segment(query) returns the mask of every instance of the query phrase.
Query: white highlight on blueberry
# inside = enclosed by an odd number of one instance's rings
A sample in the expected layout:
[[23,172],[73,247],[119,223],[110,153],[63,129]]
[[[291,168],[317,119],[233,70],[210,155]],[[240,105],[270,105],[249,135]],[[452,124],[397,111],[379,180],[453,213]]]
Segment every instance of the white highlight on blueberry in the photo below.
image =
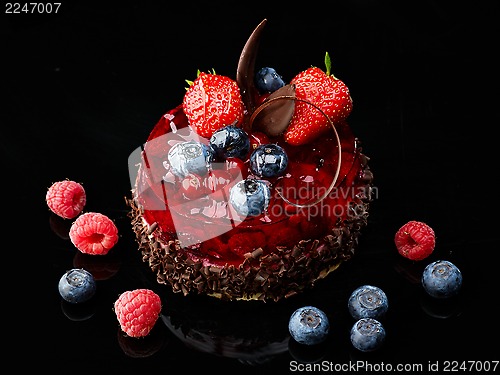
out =
[[253,179],[245,179],[247,180],[242,180],[235,184],[230,190],[229,202],[238,214],[245,217],[250,216],[258,216],[265,212],[269,204],[271,194],[270,190],[265,181]]
[[258,147],[253,151],[250,157],[250,165],[253,172],[258,176],[270,178],[282,175],[285,171],[288,165],[288,157],[284,149],[280,146],[276,144],[266,144]]
[[169,150],[167,157],[170,169],[176,176],[183,178],[187,176],[188,174],[193,173],[203,176],[207,173],[213,160],[214,156],[213,152],[210,147],[202,143],[194,141],[187,141],[178,143]]
[[250,149],[250,140],[247,134],[244,130],[233,125],[229,125],[215,131],[211,137],[209,142],[215,154],[218,158],[223,160],[230,157],[235,157],[244,160]]

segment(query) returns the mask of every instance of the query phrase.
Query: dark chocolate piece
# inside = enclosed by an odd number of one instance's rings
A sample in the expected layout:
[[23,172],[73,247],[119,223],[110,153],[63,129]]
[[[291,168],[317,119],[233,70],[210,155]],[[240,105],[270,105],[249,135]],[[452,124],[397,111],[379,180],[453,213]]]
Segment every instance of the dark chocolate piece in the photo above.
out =
[[292,119],[295,107],[295,85],[291,84],[287,84],[274,92],[256,109],[251,119],[251,125],[252,129],[258,130],[269,136],[274,137],[283,134]]
[[236,81],[239,87],[243,102],[248,113],[251,114],[255,109],[255,99],[257,92],[254,82],[255,65],[262,32],[267,20],[265,18],[254,30],[247,41],[241,53],[238,64],[236,76]]

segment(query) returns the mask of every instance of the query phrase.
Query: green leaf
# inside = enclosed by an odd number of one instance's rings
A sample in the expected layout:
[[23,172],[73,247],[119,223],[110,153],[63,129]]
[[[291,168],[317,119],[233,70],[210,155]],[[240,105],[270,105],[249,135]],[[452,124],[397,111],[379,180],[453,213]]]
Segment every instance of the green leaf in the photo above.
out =
[[325,55],[325,59],[326,75],[328,75],[328,77],[331,73],[331,60],[330,56],[328,52],[327,51]]
[[[194,81],[186,79],[185,80],[185,81],[188,85],[189,86],[185,88],[186,90],[187,91],[191,85],[192,85]],[[201,72],[198,68],[196,75],[196,77],[200,77],[199,76]]]

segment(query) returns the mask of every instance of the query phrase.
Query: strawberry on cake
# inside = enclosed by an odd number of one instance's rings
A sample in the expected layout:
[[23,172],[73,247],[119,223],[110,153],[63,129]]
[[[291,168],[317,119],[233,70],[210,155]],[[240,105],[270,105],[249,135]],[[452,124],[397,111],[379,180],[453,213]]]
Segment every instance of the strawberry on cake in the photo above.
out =
[[174,292],[209,295],[226,300],[280,300],[308,289],[353,256],[362,228],[366,226],[371,198],[373,176],[359,142],[350,129],[347,119],[352,109],[352,100],[347,86],[330,72],[331,62],[327,53],[325,60],[326,70],[314,67],[301,71],[288,83],[272,68],[266,67],[255,72],[256,55],[263,28],[267,21],[263,20],[251,34],[241,53],[235,79],[212,72],[200,72],[190,84],[181,103],[163,115],[150,134],[131,169],[132,197],[127,199],[132,224],[143,259],[157,276],[157,282],[171,286]]

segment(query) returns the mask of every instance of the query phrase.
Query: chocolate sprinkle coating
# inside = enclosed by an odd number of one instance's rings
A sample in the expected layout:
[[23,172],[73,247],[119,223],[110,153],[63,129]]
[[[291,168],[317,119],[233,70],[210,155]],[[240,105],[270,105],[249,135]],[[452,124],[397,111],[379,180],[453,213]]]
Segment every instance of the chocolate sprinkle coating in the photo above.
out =
[[170,285],[175,293],[193,294],[203,294],[226,300],[252,300],[275,301],[292,296],[314,286],[316,281],[325,277],[354,255],[361,231],[367,224],[369,206],[372,200],[372,185],[373,175],[368,165],[369,159],[358,149],[361,162],[361,169],[357,182],[363,189],[365,193],[360,196],[362,210],[356,210],[356,214],[340,223],[327,235],[320,239],[308,239],[302,240],[292,247],[277,247],[274,252],[264,255],[261,247],[245,255],[245,259],[238,267],[231,265],[222,267],[214,266],[204,266],[202,262],[191,259],[186,251],[181,248],[178,240],[165,241],[161,235],[161,229],[154,223],[150,226],[143,218],[143,211],[133,198],[126,198],[126,202],[131,209],[128,215],[131,219],[132,227],[144,261],[156,275],[158,283]]

